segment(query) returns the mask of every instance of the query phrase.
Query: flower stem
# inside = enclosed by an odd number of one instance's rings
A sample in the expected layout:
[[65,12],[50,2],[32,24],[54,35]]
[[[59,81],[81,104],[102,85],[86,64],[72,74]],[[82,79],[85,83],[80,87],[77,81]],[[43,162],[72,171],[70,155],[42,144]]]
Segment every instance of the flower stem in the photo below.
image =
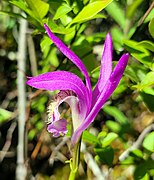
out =
[[72,161],[70,163],[71,172],[70,173],[69,180],[75,180],[75,177],[78,170],[79,163],[80,157],[80,152],[81,138],[80,139],[74,146],[72,150]]

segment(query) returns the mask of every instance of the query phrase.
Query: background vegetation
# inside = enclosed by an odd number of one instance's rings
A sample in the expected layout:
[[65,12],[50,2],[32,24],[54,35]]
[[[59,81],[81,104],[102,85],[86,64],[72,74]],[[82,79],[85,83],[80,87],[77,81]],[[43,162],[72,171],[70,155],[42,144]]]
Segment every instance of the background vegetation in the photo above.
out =
[[[1,104],[0,109],[0,175],[1,179],[14,179],[17,166],[18,156],[17,146],[20,135],[20,123],[16,123],[22,113],[19,107],[20,91],[24,100],[25,93],[19,90],[20,85],[19,80],[21,76],[25,76],[22,82],[25,82],[26,76],[32,76],[50,71],[59,70],[67,70],[76,74],[82,78],[82,76],[76,67],[61,54],[47,36],[44,29],[43,24],[47,22],[52,31],[80,57],[86,66],[91,77],[93,86],[95,85],[99,76],[99,68],[105,36],[109,31],[112,35],[114,48],[113,55],[115,64],[123,52],[129,52],[131,56],[123,77],[117,89],[102,109],[92,125],[83,135],[83,141],[81,151],[81,161],[79,170],[78,179],[97,179],[101,178],[110,179],[142,179],[146,180],[151,179],[154,175],[154,59],[153,55],[154,51],[154,1],[132,0],[45,0],[13,0],[7,1],[3,0],[0,4],[0,95]],[[69,172],[69,165],[65,161],[69,160],[71,156],[68,148],[70,143],[69,137],[54,138],[46,130],[47,108],[49,103],[52,99],[54,93],[33,89],[26,86],[26,117],[23,118],[22,124],[24,136],[24,158],[23,162],[27,171],[27,179],[33,178],[40,179],[67,179]],[[63,103],[62,112],[67,119],[71,119],[70,109]],[[26,64],[20,67],[21,57],[18,53],[22,51],[25,55]],[[26,29],[26,40],[19,45],[20,41],[24,35]],[[25,19],[26,23],[24,30],[20,29]]]

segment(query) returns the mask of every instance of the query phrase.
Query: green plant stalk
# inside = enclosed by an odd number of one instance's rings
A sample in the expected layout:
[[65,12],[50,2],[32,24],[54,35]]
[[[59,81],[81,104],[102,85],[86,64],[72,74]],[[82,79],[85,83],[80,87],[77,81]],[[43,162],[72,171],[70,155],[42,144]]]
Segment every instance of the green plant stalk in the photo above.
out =
[[72,150],[72,159],[70,163],[70,167],[71,171],[69,176],[69,180],[75,180],[76,173],[77,173],[80,160],[80,148],[82,136],[81,136],[80,140],[75,144]]

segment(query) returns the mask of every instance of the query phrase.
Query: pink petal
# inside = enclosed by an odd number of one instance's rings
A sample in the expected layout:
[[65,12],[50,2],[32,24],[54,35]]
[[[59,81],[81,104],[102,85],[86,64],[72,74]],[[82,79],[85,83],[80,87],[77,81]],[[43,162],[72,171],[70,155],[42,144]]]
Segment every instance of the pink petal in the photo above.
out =
[[88,73],[85,66],[84,65],[78,56],[67,47],[59,38],[54,35],[46,24],[44,24],[45,30],[46,28],[47,33],[50,38],[61,52],[76,65],[81,71],[85,77],[87,87],[89,92],[89,96],[91,96],[88,98],[92,98],[92,91],[91,86],[90,79],[88,75]]
[[72,91],[68,91],[69,90],[65,91],[60,91],[56,96],[55,100],[51,102],[48,108],[48,123],[55,123],[55,122],[60,120],[59,106],[64,102],[66,102],[70,107],[72,116],[73,126],[73,130],[76,130],[85,118],[86,116],[86,112],[80,109],[79,106],[79,102],[78,98],[70,93]]
[[112,39],[110,34],[108,33],[106,37],[106,39],[104,45],[104,49],[101,63],[100,76],[97,83],[95,88],[93,92],[93,104],[95,104],[97,98],[104,87],[112,72]]
[[129,54],[124,54],[120,59],[119,61],[107,82],[106,83],[103,90],[102,91],[99,97],[96,102],[91,111],[87,117],[77,130],[75,132],[72,137],[72,140],[71,140],[73,144],[77,142],[78,139],[84,130],[91,124],[98,113],[106,101],[111,95],[116,88],[119,82],[122,77],[124,71],[128,62]]
[[72,73],[65,71],[56,71],[54,72],[50,72],[33,77],[29,80],[27,82],[28,85],[38,89],[42,89],[51,91],[58,90],[70,90],[74,92],[78,97],[80,102],[80,107],[83,111],[87,112],[91,104],[88,91],[87,88],[79,77]]
[[51,124],[49,124],[47,129],[51,134],[52,132],[54,137],[59,137],[61,135],[65,135],[67,132],[67,126],[66,128],[67,124],[67,123],[65,119],[61,119],[61,120],[55,122]]

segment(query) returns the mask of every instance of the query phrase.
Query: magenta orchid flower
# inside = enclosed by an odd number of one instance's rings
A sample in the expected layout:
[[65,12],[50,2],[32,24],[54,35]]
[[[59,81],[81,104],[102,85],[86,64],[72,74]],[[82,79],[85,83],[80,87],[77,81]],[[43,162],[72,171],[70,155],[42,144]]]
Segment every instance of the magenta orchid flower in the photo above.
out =
[[64,71],[60,71],[50,72],[36,76],[37,77],[31,77],[27,82],[28,85],[39,89],[49,90],[50,91],[59,90],[59,92],[56,96],[54,101],[49,105],[48,110],[48,125],[47,130],[53,134],[53,136],[57,137],[61,135],[65,135],[67,132],[67,123],[66,119],[61,118],[58,109],[59,105],[63,102],[66,102],[70,106],[72,115],[73,132],[72,136],[71,141],[73,145],[78,141],[82,133],[94,120],[96,116],[106,101],[111,95],[116,88],[124,72],[126,66],[128,62],[129,55],[127,54],[122,55],[122,56],[112,72],[112,40],[110,34],[107,34],[105,42],[100,71],[100,76],[94,90],[92,90],[89,76],[85,66],[76,54],[69,49],[61,40],[54,35],[46,24],[44,26],[48,35],[53,42],[61,52],[79,68],[85,78],[85,85],[83,82],[78,76],[70,72]]

